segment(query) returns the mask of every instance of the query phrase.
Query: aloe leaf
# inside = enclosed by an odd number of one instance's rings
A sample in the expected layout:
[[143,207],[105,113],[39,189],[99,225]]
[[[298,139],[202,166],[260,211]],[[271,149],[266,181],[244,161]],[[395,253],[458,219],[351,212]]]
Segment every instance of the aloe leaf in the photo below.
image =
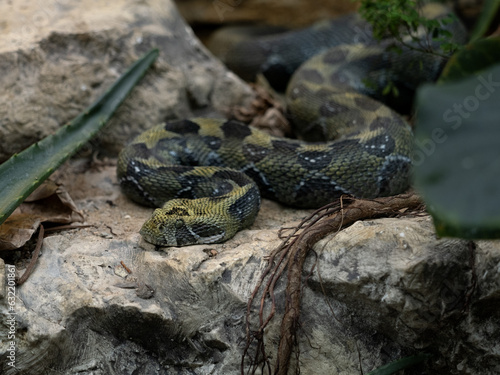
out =
[[438,84],[444,83],[466,78],[500,62],[500,37],[492,37],[478,40],[467,45],[462,49],[454,54],[449,60],[443,70],[438,80]]
[[436,85],[425,85],[417,91],[417,119],[415,128],[414,171],[414,185],[421,194],[434,221],[437,235],[475,239],[500,238],[500,129],[499,125],[500,109],[500,64],[496,64],[487,69],[464,79]]
[[432,356],[429,354],[423,353],[413,356],[405,357],[378,368],[368,373],[367,375],[389,375],[393,374],[398,371],[412,366],[422,362],[430,358]]
[[137,61],[94,103],[73,120],[61,128],[55,133],[32,145],[18,154],[14,155],[0,166],[0,224],[4,222],[7,218],[24,200],[34,190],[46,179],[65,161],[76,152],[101,129],[155,60],[159,53],[158,49],[152,49]]
[[472,32],[470,37],[470,41],[472,42],[477,40],[485,34],[492,23],[498,10],[500,7],[500,0],[486,0],[483,5],[482,11],[476,24]]

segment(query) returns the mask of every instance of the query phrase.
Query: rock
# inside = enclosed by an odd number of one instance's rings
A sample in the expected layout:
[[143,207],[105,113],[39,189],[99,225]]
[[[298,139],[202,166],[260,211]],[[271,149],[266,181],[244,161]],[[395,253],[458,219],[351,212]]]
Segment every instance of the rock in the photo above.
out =
[[[437,239],[429,217],[421,219],[386,219],[358,222],[335,236],[324,239],[316,245],[317,259],[311,258],[305,268],[309,269],[317,261],[317,272],[308,281],[310,294],[329,296],[334,300],[330,302],[336,320],[330,329],[339,329],[337,335],[356,340],[356,347],[360,354],[362,367],[366,371],[410,354],[429,352],[436,356],[431,373],[455,374],[453,360],[453,353],[469,340],[461,341],[467,323],[457,330],[457,326],[469,316],[469,310],[474,303],[478,269],[474,262],[483,252],[482,248],[463,240],[449,239]],[[487,373],[480,363],[471,360],[479,355],[478,347],[477,352],[460,358],[469,358],[471,373]],[[353,372],[358,364],[356,358],[351,364]],[[349,339],[344,341],[343,349],[347,351]],[[495,258],[500,255],[500,247],[497,247]]]
[[[114,165],[81,172],[82,163],[73,160],[53,176],[64,183],[92,227],[63,232],[45,238],[39,263],[26,283],[16,289],[16,372],[2,361],[1,374],[171,374],[238,374],[245,341],[245,318],[247,301],[267,264],[266,257],[279,243],[277,229],[294,225],[312,211],[296,210],[265,200],[255,224],[224,244],[161,249],[145,243],[137,232],[152,210],[132,203],[120,193],[116,182]],[[498,268],[500,261],[500,241],[468,241],[436,238],[429,217],[411,218],[402,217],[358,222],[334,236],[330,235],[318,243],[306,262],[303,276],[308,276],[303,296],[299,334],[301,374],[359,374],[360,365],[365,372],[402,357],[423,352],[434,354],[432,360],[404,373],[411,374],[498,374],[500,360],[496,345],[500,306]],[[274,362],[284,304],[284,278],[276,287],[277,315],[266,330],[266,349]],[[5,330],[0,330],[0,357],[7,351]],[[1,303],[0,314],[5,322],[6,304]],[[252,322],[256,321],[258,302],[252,309]]]
[[326,18],[332,18],[356,10],[359,5],[354,2],[346,0],[332,2],[327,0],[325,1],[309,2],[302,0],[292,0],[281,2],[271,2],[259,0],[215,0],[211,1],[195,0],[177,0],[176,2],[182,16],[191,24],[210,24],[233,23],[244,23],[253,22],[290,27],[301,27],[309,25],[315,21]]
[[116,154],[123,144],[140,131],[166,119],[216,112],[220,116],[253,97],[250,88],[230,72],[202,46],[182,19],[171,1],[157,0],[134,1],[130,0],[113,1],[105,4],[92,1],[58,0],[45,4],[24,0],[0,3],[0,102],[6,103],[0,107],[0,162],[56,130],[75,117],[96,99],[140,56],[154,46],[161,48],[160,57],[115,115],[93,145],[106,149],[108,153]]

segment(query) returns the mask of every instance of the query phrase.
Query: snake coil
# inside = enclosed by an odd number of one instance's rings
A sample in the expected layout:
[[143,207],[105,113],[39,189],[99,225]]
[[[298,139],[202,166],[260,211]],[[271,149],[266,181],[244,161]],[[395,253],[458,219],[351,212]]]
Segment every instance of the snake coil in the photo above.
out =
[[[376,99],[388,99],[373,87],[383,88],[390,82],[397,83],[404,97],[421,81],[435,79],[445,59],[434,58],[406,49],[400,55],[386,51],[387,41],[379,45],[340,45],[323,51],[306,62],[294,73],[287,90],[288,111],[306,134],[327,142],[321,143],[279,138],[233,120],[201,119],[179,120],[156,126],[140,135],[119,154],[117,173],[123,192],[136,202],[157,208],[140,231],[145,240],[157,245],[174,246],[222,242],[253,223],[260,207],[260,196],[298,207],[316,208],[326,204],[344,194],[367,198],[394,195],[405,191],[409,185],[412,145],[412,130],[400,115]],[[247,51],[248,59],[265,54],[274,64],[264,63],[275,71],[282,59],[273,58],[273,54],[281,49],[266,41],[257,45],[259,53]],[[310,38],[318,39],[318,25]],[[346,30],[342,28],[342,37],[336,38],[344,43]],[[288,44],[292,35],[283,37]]]

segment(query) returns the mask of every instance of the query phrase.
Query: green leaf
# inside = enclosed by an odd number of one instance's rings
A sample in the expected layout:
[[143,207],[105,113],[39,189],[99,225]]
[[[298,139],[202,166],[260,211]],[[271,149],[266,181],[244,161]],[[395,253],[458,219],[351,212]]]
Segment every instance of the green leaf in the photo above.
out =
[[472,239],[500,238],[500,63],[479,73],[462,80],[435,85],[425,85],[417,91],[417,116],[415,136],[414,165],[415,187],[422,195],[433,218],[438,235],[459,237]]
[[0,224],[4,222],[17,206],[67,159],[98,132],[109,119],[157,57],[160,52],[154,48],[137,61],[93,104],[69,123],[61,128],[53,135],[48,136],[39,142],[29,147],[20,153],[13,156],[0,166]]
[[453,55],[447,63],[442,72],[438,82],[439,83],[447,82],[467,77],[472,74],[477,73],[492,65],[496,64],[500,62],[500,37],[493,37],[495,38],[481,39],[468,45]]
[[424,353],[413,356],[405,357],[396,361],[390,363],[372,371],[366,375],[390,375],[400,370],[408,368],[417,364],[423,362],[432,356],[429,354]]
[[494,19],[497,13],[500,8],[500,0],[486,0],[483,5],[482,11],[476,24],[471,34],[470,41],[475,41],[484,36]]

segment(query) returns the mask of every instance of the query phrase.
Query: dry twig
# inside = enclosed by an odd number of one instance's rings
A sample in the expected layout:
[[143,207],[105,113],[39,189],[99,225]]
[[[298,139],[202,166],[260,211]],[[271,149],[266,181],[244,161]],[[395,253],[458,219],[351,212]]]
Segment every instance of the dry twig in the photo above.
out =
[[40,251],[43,242],[44,232],[44,228],[42,224],[40,224],[39,231],[39,233],[36,246],[31,260],[22,276],[18,279],[16,284],[18,285],[18,286],[23,284],[28,278],[32,272],[36,264]]

